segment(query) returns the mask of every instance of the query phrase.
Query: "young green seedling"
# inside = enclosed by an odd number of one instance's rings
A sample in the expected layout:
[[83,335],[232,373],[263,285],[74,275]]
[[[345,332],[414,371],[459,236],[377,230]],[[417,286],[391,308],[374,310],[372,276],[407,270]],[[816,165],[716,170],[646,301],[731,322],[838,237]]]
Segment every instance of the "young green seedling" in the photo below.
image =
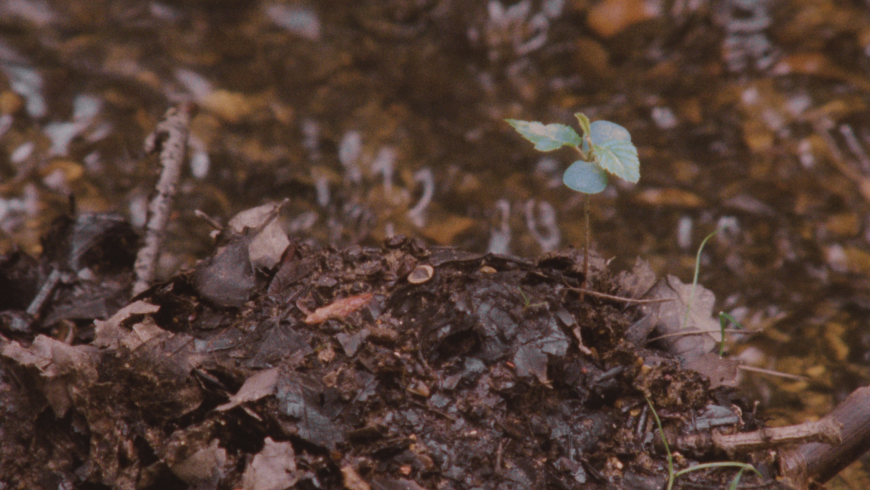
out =
[[[580,159],[572,163],[563,174],[563,183],[571,189],[584,194],[595,194],[604,190],[608,183],[608,172],[635,184],[640,178],[639,168],[640,164],[636,147],[631,142],[631,136],[623,126],[607,121],[590,122],[589,118],[582,113],[575,113],[582,132],[582,136],[569,126],[510,119],[506,120],[518,133],[534,144],[536,149],[542,152],[554,151],[565,146],[574,148],[580,154]],[[588,274],[588,254],[590,238],[589,212],[587,203],[584,199],[585,232],[586,242],[585,246],[584,287]]]
[[644,394],[646,401],[651,410],[662,441],[663,446],[666,452],[668,468],[668,478],[666,490],[672,490],[677,477],[695,471],[712,468],[730,467],[739,469],[738,473],[734,477],[728,487],[728,490],[736,490],[739,486],[740,481],[745,470],[749,470],[755,472],[758,476],[762,476],[760,472],[751,465],[734,461],[707,463],[693,465],[682,470],[676,471],[674,467],[674,456],[670,449],[661,421],[649,396]]

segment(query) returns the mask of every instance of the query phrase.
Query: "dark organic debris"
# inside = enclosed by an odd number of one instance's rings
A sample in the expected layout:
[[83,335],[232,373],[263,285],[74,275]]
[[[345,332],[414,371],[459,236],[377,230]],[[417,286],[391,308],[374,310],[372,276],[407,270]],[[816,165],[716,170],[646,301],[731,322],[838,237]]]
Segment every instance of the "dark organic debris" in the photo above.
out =
[[[241,488],[247,490],[274,490],[291,487],[364,489],[507,488],[649,488],[665,482],[666,462],[644,394],[650,396],[670,438],[705,433],[737,433],[758,427],[751,410],[727,387],[711,389],[706,378],[681,366],[677,356],[643,347],[647,328],[636,327],[642,318],[680,316],[662,306],[648,313],[617,295],[642,296],[651,285],[649,278],[613,277],[602,261],[596,261],[585,279],[578,252],[553,253],[536,262],[500,255],[472,254],[446,248],[429,248],[417,240],[391,239],[384,247],[311,250],[299,244],[255,267],[249,254],[252,234],[242,228],[195,270],[149,288],[126,307],[108,312],[62,338],[3,325],[1,386],[2,410],[0,457],[0,481],[19,481],[22,488],[46,488],[37,459],[51,453],[54,482],[97,483],[116,488]],[[7,277],[27,279],[52,265],[18,256],[6,259]],[[688,446],[683,465],[726,456],[715,448]],[[692,473],[695,484],[721,485],[734,474],[712,471]],[[603,296],[583,295],[576,290],[584,282]],[[769,466],[773,461],[755,457],[757,467]],[[761,481],[745,473],[745,481]]]

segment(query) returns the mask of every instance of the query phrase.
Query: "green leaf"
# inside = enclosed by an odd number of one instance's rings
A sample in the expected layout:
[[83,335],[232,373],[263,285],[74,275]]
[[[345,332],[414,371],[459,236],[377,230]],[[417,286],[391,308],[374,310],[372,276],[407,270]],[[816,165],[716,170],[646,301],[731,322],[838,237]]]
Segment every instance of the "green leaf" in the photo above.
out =
[[572,190],[588,194],[595,194],[600,192],[606,188],[608,181],[608,176],[596,163],[579,160],[573,163],[563,174],[563,183]]
[[631,142],[630,134],[623,126],[607,121],[596,121],[591,124],[592,147],[597,162],[607,171],[630,182],[637,183],[640,176],[639,170],[640,164],[636,147]]
[[581,113],[575,113],[575,117],[576,117],[579,123],[583,135],[589,134],[591,133],[590,122],[589,118],[585,114]]
[[613,174],[630,182],[634,183],[638,182],[640,176],[639,171],[640,164],[636,147],[629,141],[611,140],[601,144],[593,144],[592,147],[598,164],[604,169]]
[[577,147],[581,144],[582,140],[573,128],[560,124],[551,124],[545,125],[539,122],[535,122],[507,119],[506,121],[519,133],[525,138],[534,144],[536,150],[545,152],[555,150],[565,146]]
[[630,133],[622,126],[612,122],[603,120],[591,123],[590,134],[594,144],[601,144],[610,140],[631,141]]

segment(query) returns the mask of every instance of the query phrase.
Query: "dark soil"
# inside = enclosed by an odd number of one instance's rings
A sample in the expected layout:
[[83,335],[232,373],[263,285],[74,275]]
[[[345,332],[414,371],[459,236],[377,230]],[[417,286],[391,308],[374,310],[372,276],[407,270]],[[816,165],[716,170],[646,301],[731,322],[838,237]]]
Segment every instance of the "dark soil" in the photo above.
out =
[[[626,334],[645,314],[637,304],[576,290],[582,286],[611,295],[637,295],[638,277],[610,272],[603,261],[594,256],[584,283],[583,253],[570,249],[531,260],[428,246],[418,240],[392,237],[381,248],[310,249],[292,242],[273,271],[257,271],[249,264],[249,236],[226,236],[215,254],[193,270],[149,289],[116,315],[129,288],[135,233],[122,221],[99,214],[61,220],[39,259],[15,252],[0,258],[0,281],[3,285],[0,392],[0,488],[240,489],[325,488],[369,489],[472,488],[663,489],[668,477],[667,459],[646,394],[669,433],[740,432],[758,428],[753,409],[727,387],[710,388],[709,380],[682,367],[672,354],[626,341]],[[677,488],[726,487],[738,470],[695,471],[677,479]],[[748,461],[770,476],[772,464],[757,455],[683,454],[673,456],[678,469],[714,459]],[[761,478],[746,473],[741,482],[761,483]]]

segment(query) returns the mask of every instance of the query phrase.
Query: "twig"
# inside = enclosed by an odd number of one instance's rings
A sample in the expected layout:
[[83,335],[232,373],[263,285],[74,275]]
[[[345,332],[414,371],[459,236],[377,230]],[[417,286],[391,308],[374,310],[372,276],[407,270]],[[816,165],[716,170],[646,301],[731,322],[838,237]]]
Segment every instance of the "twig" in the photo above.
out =
[[225,228],[221,223],[204,212],[198,209],[194,211],[195,216],[203,220],[216,231],[221,231]]
[[791,374],[778,371],[765,369],[756,367],[740,364],[736,367],[741,370],[746,371],[769,375],[772,376],[799,381],[807,381],[810,379],[804,376]]
[[673,446],[681,451],[701,452],[707,448],[714,447],[732,457],[738,454],[743,454],[763,449],[780,448],[784,446],[796,446],[809,442],[820,442],[831,445],[837,445],[842,439],[842,426],[834,419],[830,417],[825,417],[817,421],[812,421],[790,426],[770,428],[765,428],[751,432],[728,434],[722,434],[717,431],[679,436],[673,442]]
[[31,302],[26,311],[27,315],[35,316],[39,313],[55,291],[58,285],[62,280],[62,273],[55,268],[49,275],[43,283],[38,293]]
[[[661,335],[647,340],[648,343],[667,338],[687,336],[692,335],[708,333],[719,333],[723,332],[723,329],[685,329],[680,331]],[[753,331],[749,330],[733,329],[724,329],[725,333],[732,333],[744,335],[749,335],[759,333],[760,330]]]
[[432,413],[440,416],[452,422],[456,422],[457,419],[451,415],[444,412],[436,409],[426,404],[419,402],[415,400],[409,400],[410,403],[418,407],[426,410]]
[[841,431],[842,427],[836,420],[830,417],[825,417],[817,421],[810,421],[790,426],[761,429],[753,432],[729,434],[712,433],[712,438],[714,445],[729,454],[735,454],[739,452],[743,452],[780,446],[795,445],[808,442],[821,442],[827,444],[838,444],[842,439]]
[[859,191],[864,199],[870,201],[870,179],[859,171],[849,165],[846,158],[841,151],[834,137],[830,134],[830,130],[834,125],[833,121],[827,118],[812,121],[814,130],[823,140],[827,146],[834,166],[845,176],[856,183]]
[[583,288],[575,288],[565,288],[568,290],[602,298],[629,303],[647,304],[665,302],[673,301],[676,299],[670,298],[646,299],[639,299],[617,296],[599,292]]
[[832,419],[840,425],[843,442],[839,444],[831,444],[823,442],[813,442],[802,445],[792,451],[781,453],[780,466],[782,476],[785,482],[790,484],[792,488],[801,488],[800,483],[806,483],[808,477],[822,484],[831,479],[847,466],[863,455],[870,445],[870,386],[857,389],[851,394],[823,419]]
[[139,250],[134,267],[136,278],[132,291],[134,296],[148,288],[153,280],[157,262],[169,217],[173,200],[175,196],[188,141],[188,129],[195,107],[193,103],[185,103],[176,107],[170,108],[155,129],[145,140],[145,151],[149,154],[157,153],[162,168],[156,188],[156,194],[149,204],[149,217],[146,227],[143,247]]

